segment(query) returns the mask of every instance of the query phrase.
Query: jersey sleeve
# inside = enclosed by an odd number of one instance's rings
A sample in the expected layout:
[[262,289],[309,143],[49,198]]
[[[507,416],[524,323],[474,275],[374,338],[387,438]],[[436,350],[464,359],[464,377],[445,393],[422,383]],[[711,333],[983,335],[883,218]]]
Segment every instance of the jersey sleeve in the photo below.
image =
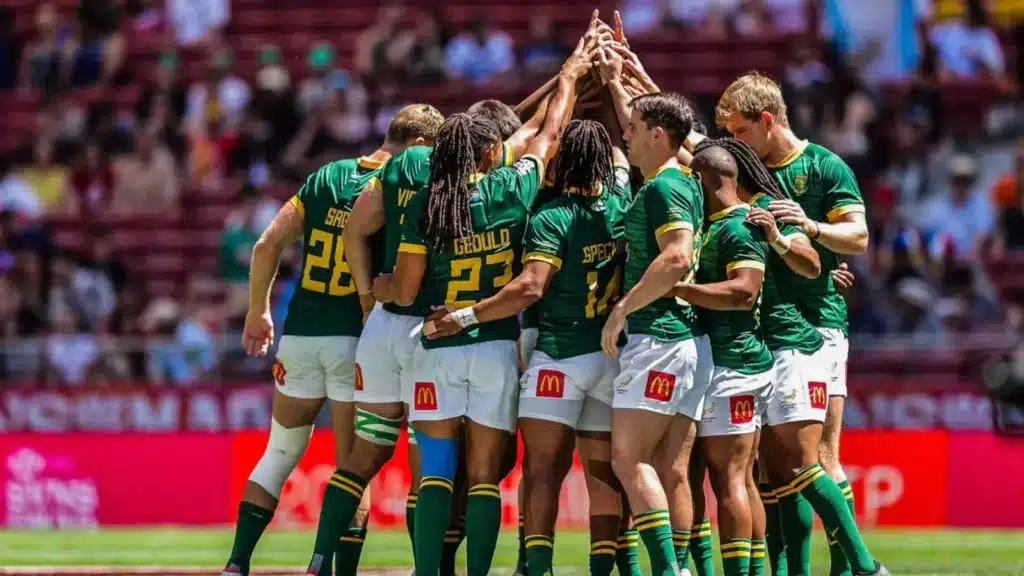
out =
[[401,240],[397,251],[414,254],[427,254],[426,243],[419,230],[420,217],[425,207],[427,198],[429,194],[428,189],[423,189],[413,196],[406,208],[405,217],[402,223]]
[[667,232],[680,229],[693,232],[697,228],[698,220],[696,196],[702,192],[696,187],[695,180],[689,178],[679,181],[653,180],[644,192],[648,219],[655,231],[655,237],[659,237]]
[[561,269],[567,248],[570,234],[569,223],[562,210],[555,208],[549,208],[542,211],[531,218],[525,237],[525,249],[526,253],[523,259],[524,264],[531,261],[541,261],[549,263],[557,269]]
[[726,272],[744,268],[765,271],[768,255],[768,244],[762,232],[752,225],[741,221],[737,221],[722,232],[721,243],[722,248],[721,257],[726,264]]
[[318,186],[318,177],[323,169],[322,168],[308,176],[305,182],[293,196],[288,200],[297,210],[301,216],[305,219],[306,205],[316,194],[316,190]]
[[510,202],[515,199],[524,206],[528,208],[533,206],[544,179],[544,163],[542,159],[534,155],[528,154],[508,168],[500,168],[488,176],[499,180],[499,184],[490,188],[489,193],[502,195],[502,198],[491,198],[501,203]]
[[630,169],[628,165],[615,164],[613,168],[613,183],[612,194],[631,201],[633,197],[633,188],[631,181]]
[[833,155],[822,159],[819,166],[824,195],[823,207],[828,221],[833,222],[841,216],[850,213],[865,213],[864,202],[855,177],[852,171],[846,163],[837,156]]

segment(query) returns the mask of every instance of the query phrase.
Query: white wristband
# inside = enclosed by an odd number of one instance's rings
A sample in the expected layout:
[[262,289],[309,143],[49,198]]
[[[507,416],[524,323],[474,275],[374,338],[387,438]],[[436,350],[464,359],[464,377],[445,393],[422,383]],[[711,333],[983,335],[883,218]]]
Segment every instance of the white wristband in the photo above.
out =
[[781,256],[783,256],[790,251],[792,242],[790,238],[787,237],[780,234],[778,238],[773,242],[771,244],[772,248]]
[[463,328],[467,328],[479,323],[472,306],[464,308],[452,312],[452,318]]

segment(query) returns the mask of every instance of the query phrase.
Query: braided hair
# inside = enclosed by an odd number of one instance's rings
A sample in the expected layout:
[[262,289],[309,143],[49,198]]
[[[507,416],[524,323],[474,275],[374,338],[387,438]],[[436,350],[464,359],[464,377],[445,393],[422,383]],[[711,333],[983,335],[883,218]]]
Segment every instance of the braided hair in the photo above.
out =
[[472,234],[472,223],[470,209],[471,180],[487,149],[500,141],[498,130],[490,120],[461,113],[450,116],[440,127],[431,156],[428,201],[418,223],[419,230],[423,238],[430,242],[434,251],[441,251],[446,244],[457,238]]
[[738,168],[738,174],[737,178],[740,185],[751,191],[761,191],[776,199],[786,199],[787,197],[776,180],[772,176],[750,147],[742,141],[728,137],[702,141],[695,147],[695,154],[710,147],[716,147],[724,149],[734,158]]
[[572,120],[562,133],[559,157],[555,172],[555,189],[567,193],[588,196],[599,196],[603,186],[612,189],[614,182],[611,141],[607,131],[601,123],[591,120]]

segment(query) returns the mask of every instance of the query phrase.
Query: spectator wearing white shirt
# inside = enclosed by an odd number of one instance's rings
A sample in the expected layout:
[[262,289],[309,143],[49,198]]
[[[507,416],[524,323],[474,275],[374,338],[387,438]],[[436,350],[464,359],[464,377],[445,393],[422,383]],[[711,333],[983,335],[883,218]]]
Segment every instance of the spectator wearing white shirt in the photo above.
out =
[[168,18],[173,25],[178,43],[183,46],[190,46],[208,40],[228,24],[230,13],[228,0],[167,0]]
[[193,130],[205,124],[205,119],[211,115],[223,117],[226,126],[234,127],[239,124],[251,98],[251,91],[247,82],[232,73],[233,64],[230,52],[222,48],[214,53],[209,64],[209,76],[206,81],[197,83],[190,87],[187,98],[186,117]]
[[929,37],[937,49],[942,67],[954,76],[960,78],[1001,77],[1005,69],[1004,54],[998,38],[988,21],[988,15],[981,0],[968,0],[966,4],[964,18],[934,26]]
[[81,331],[74,314],[68,310],[63,310],[51,321],[51,333],[47,339],[45,350],[45,361],[49,378],[61,383],[77,385],[86,383],[90,370],[100,358],[100,350],[95,336]]
[[965,154],[957,154],[950,159],[950,186],[949,193],[933,202],[925,216],[925,229],[932,231],[931,252],[934,259],[950,255],[961,261],[976,257],[986,241],[995,231],[995,214],[991,199],[977,184],[978,167],[975,158]]
[[516,66],[512,40],[509,35],[491,26],[486,19],[478,18],[473,23],[470,30],[456,36],[446,49],[445,60],[446,71],[449,77],[479,84],[485,83],[497,76],[510,71]]
[[40,218],[44,212],[43,206],[36,192],[16,171],[13,167],[10,158],[6,155],[0,155],[0,211],[10,211],[32,220]]

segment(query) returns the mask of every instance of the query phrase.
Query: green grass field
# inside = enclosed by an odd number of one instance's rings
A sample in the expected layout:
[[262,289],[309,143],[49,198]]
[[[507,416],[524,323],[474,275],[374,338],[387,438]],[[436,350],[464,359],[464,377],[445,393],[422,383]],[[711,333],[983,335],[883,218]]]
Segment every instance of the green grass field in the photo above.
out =
[[[186,567],[220,569],[231,546],[232,532],[228,529],[153,529],[42,532],[0,531],[0,574],[7,568],[34,566],[92,567],[112,567],[105,573],[114,574],[135,568]],[[1024,574],[1024,531],[877,531],[865,535],[873,551],[897,575],[969,575],[984,576]],[[270,531],[260,543],[253,566],[287,570],[299,575],[307,562],[313,539],[313,533]],[[401,574],[411,571],[410,549],[405,533],[396,531],[370,532],[361,564],[367,569],[401,569],[382,572]],[[580,532],[564,532],[557,535],[555,556],[559,574],[585,574],[589,548],[587,534]],[[516,558],[516,540],[514,532],[502,534],[494,566],[494,573],[510,573]],[[821,532],[816,534],[814,553],[816,574],[827,574],[827,550]]]

